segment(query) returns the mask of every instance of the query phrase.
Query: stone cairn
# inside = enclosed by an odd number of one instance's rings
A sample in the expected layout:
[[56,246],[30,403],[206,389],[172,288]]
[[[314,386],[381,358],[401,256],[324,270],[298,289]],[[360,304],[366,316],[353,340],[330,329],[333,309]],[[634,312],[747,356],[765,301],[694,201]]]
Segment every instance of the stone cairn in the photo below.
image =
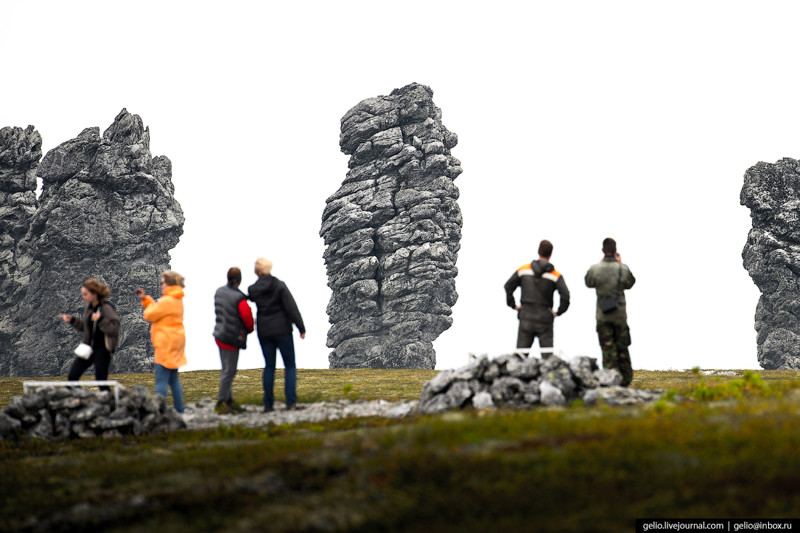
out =
[[[41,161],[41,136],[31,127],[24,129],[7,127],[0,130],[0,219],[2,246],[0,250],[0,375],[15,376],[65,375],[74,357],[72,350],[82,338],[74,329],[57,319],[59,313],[82,315],[84,308],[79,289],[86,278],[97,277],[112,287],[111,303],[115,306],[122,323],[119,345],[111,364],[111,373],[152,371],[152,348],[149,342],[149,329],[134,291],[139,286],[152,294],[157,291],[160,273],[169,268],[170,254],[183,232],[184,214],[174,195],[171,161],[163,156],[152,157],[149,147],[151,134],[139,117],[123,109],[101,136],[99,128],[86,128],[76,137],[49,151]],[[36,176],[42,179],[42,193],[36,198]]]
[[462,171],[460,163],[449,151],[458,143],[457,135],[443,127],[441,110],[433,103],[431,88],[414,83],[383,96],[364,100],[347,112],[341,121],[340,147],[350,157],[347,176],[339,190],[328,198],[322,217],[321,235],[327,247],[324,256],[332,295],[327,310],[331,324],[326,345],[334,350],[329,354],[330,368],[435,368],[435,356],[432,341],[452,325],[451,310],[457,299],[455,287],[457,253],[460,247],[462,217],[457,201],[459,193],[453,182]]
[[462,368],[442,371],[423,386],[418,411],[424,413],[439,413],[452,409],[472,407],[478,409],[498,407],[521,408],[536,406],[564,407],[575,400],[582,400],[584,405],[591,406],[603,401],[608,405],[632,405],[658,400],[662,395],[662,391],[626,388],[621,386],[622,376],[616,369],[599,369],[594,358],[578,356],[566,361],[554,355],[544,360],[513,353],[490,359],[484,354]]
[[742,253],[743,265],[761,292],[755,312],[755,329],[757,333],[757,360],[764,369],[800,369],[800,281],[800,218],[797,213],[800,208],[800,161],[784,158],[773,164],[760,162],[746,171],[740,197],[741,204],[751,209],[752,226]]
[[168,432],[186,428],[186,424],[173,407],[168,406],[163,396],[152,394],[140,384],[129,388],[120,388],[119,401],[116,405],[113,393],[106,391],[96,391],[75,387],[48,387],[16,397],[0,413],[0,441],[21,438],[30,438],[44,440],[63,440],[72,438],[119,437],[126,435],[141,435]]

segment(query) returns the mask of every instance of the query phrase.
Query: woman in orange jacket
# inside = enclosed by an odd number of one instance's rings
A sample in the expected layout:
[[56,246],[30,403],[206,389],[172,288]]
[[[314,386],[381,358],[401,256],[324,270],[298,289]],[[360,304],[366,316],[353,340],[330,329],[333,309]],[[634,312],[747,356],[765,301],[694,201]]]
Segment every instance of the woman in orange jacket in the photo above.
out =
[[183,320],[184,277],[173,271],[165,271],[161,278],[162,298],[156,301],[139,288],[135,291],[144,308],[144,319],[152,323],[151,337],[155,352],[155,392],[166,397],[168,385],[172,392],[175,410],[182,414],[184,410],[182,389],[178,376],[178,368],[186,364],[185,349],[185,332]]

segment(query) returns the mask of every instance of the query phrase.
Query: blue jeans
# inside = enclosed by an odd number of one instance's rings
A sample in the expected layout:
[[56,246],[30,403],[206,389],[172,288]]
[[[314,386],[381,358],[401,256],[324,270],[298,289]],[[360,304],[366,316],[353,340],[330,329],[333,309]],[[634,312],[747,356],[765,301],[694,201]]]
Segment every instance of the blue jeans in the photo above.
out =
[[173,369],[167,368],[162,365],[155,363],[155,378],[156,382],[155,389],[155,393],[167,397],[167,387],[171,388],[175,410],[179,413],[183,413],[184,409],[182,388],[178,376],[178,369]]
[[262,378],[264,394],[263,402],[265,407],[272,408],[274,400],[274,380],[276,364],[276,349],[280,350],[285,369],[285,393],[287,407],[297,403],[296,386],[296,370],[294,346],[292,333],[287,334],[263,337],[259,336],[259,340],[265,360],[265,366]]

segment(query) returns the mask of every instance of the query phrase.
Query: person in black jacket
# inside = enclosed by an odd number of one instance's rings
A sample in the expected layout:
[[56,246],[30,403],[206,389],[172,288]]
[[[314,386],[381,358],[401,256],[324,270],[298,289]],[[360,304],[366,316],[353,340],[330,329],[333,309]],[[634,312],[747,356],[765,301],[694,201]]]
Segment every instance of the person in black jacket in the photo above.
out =
[[271,274],[272,262],[264,258],[259,258],[255,264],[255,270],[258,280],[248,288],[248,296],[257,306],[256,324],[257,334],[265,360],[265,368],[262,376],[264,392],[264,411],[272,411],[274,400],[273,390],[276,361],[276,349],[280,350],[285,369],[285,392],[287,409],[295,409],[297,404],[296,383],[297,376],[292,329],[293,324],[297,326],[301,339],[305,338],[305,329],[302,318],[295,302],[286,284]]
[[[521,267],[514,273],[504,286],[507,296],[507,304],[513,309],[518,310],[519,326],[517,344],[517,348],[530,348],[538,335],[542,357],[549,357],[552,352],[554,334],[553,330],[554,318],[566,312],[570,302],[570,294],[562,275],[549,262],[553,249],[552,243],[547,240],[542,240],[538,249],[539,259]],[[558,310],[553,310],[553,293],[558,290],[560,300]],[[520,306],[515,303],[514,292],[517,287],[521,287]]]
[[217,290],[214,297],[216,320],[213,334],[220,352],[221,367],[218,396],[215,410],[220,413],[241,412],[242,408],[233,398],[233,390],[232,386],[237,370],[240,349],[246,349],[247,335],[253,331],[254,325],[252,313],[245,294],[238,289],[242,279],[241,270],[237,267],[231,267],[227,273],[227,284]]
[[[83,333],[83,342],[92,347],[92,352],[87,360],[76,356],[68,375],[68,381],[77,381],[86,370],[94,363],[95,369],[95,379],[99,381],[107,380],[112,355],[116,348],[118,343],[120,328],[119,316],[112,305],[105,301],[111,293],[110,288],[99,280],[93,278],[85,281],[81,288],[81,295],[86,305],[82,319],[68,314],[57,315],[64,321]],[[102,390],[111,390],[107,387],[101,387]]]

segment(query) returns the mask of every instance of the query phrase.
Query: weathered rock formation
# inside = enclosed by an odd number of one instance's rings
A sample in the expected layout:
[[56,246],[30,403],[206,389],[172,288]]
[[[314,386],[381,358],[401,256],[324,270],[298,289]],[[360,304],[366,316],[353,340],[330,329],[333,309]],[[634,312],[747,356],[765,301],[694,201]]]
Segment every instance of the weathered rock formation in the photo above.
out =
[[[169,252],[177,243],[183,230],[183,213],[174,196],[170,160],[163,156],[152,158],[149,148],[150,134],[140,118],[123,109],[109,128],[100,136],[99,128],[87,128],[77,137],[47,152],[36,173],[43,183],[41,195],[32,207],[27,203],[36,186],[31,169],[38,160],[33,147],[38,136],[29,127],[22,142],[18,128],[9,130],[15,133],[4,137],[0,153],[15,151],[20,155],[16,163],[0,157],[0,191],[12,190],[27,197],[17,201],[19,216],[14,219],[14,251],[10,257],[4,245],[0,263],[0,282],[11,287],[0,304],[0,375],[35,376],[66,374],[73,358],[72,349],[81,339],[80,334],[57,318],[58,313],[83,314],[84,304],[80,297],[80,287],[87,278],[96,277],[107,283],[113,290],[110,300],[119,312],[122,326],[119,348],[112,360],[111,372],[147,372],[153,368],[148,324],[142,318],[142,309],[133,291],[139,285],[152,294],[158,294],[159,274],[169,268]],[[10,195],[3,207],[12,206]]]
[[111,391],[99,392],[78,388],[42,388],[14,398],[0,413],[0,441],[19,438],[33,438],[43,440],[62,440],[72,438],[119,437],[125,435],[137,435],[168,432],[187,427],[174,408],[167,405],[164,396],[151,394],[142,385],[136,385],[130,389],[121,388],[117,404]]
[[443,127],[441,110],[433,103],[431,88],[413,83],[384,96],[364,100],[345,114],[341,122],[340,148],[350,156],[348,173],[339,190],[328,198],[322,217],[321,235],[327,247],[324,254],[332,296],[327,309],[330,323],[327,345],[333,349],[329,357],[331,368],[434,368],[436,355],[431,342],[452,325],[451,310],[457,299],[455,287],[457,253],[460,247],[462,219],[457,202],[458,190],[452,181],[462,172],[460,162],[449,153],[457,143],[457,136]]
[[41,157],[42,140],[39,133],[30,126],[25,129],[14,127],[5,127],[0,130],[0,311],[0,374],[8,375],[7,366],[10,362],[10,349],[19,333],[14,326],[14,321],[4,313],[11,308],[15,302],[21,300],[28,282],[32,264],[27,248],[20,245],[28,232],[38,204],[36,194],[37,182],[36,173]]
[[506,354],[493,359],[481,356],[462,368],[443,371],[423,386],[418,410],[423,413],[438,413],[453,409],[472,407],[478,409],[499,407],[514,408],[524,408],[536,406],[549,406],[562,407],[575,400],[582,400],[585,405],[590,406],[602,401],[609,405],[631,405],[658,400],[662,395],[662,391],[632,389],[620,386],[623,376],[615,369],[599,369],[594,358],[579,356],[566,361],[554,355],[543,360],[533,357],[524,357],[518,354]]
[[797,279],[800,274],[800,161],[786,158],[774,164],[760,162],[746,171],[740,198],[742,204],[751,209],[752,226],[742,253],[744,266],[761,292],[755,313],[755,328],[757,332],[757,357],[760,365],[766,369],[800,369],[800,284]]

